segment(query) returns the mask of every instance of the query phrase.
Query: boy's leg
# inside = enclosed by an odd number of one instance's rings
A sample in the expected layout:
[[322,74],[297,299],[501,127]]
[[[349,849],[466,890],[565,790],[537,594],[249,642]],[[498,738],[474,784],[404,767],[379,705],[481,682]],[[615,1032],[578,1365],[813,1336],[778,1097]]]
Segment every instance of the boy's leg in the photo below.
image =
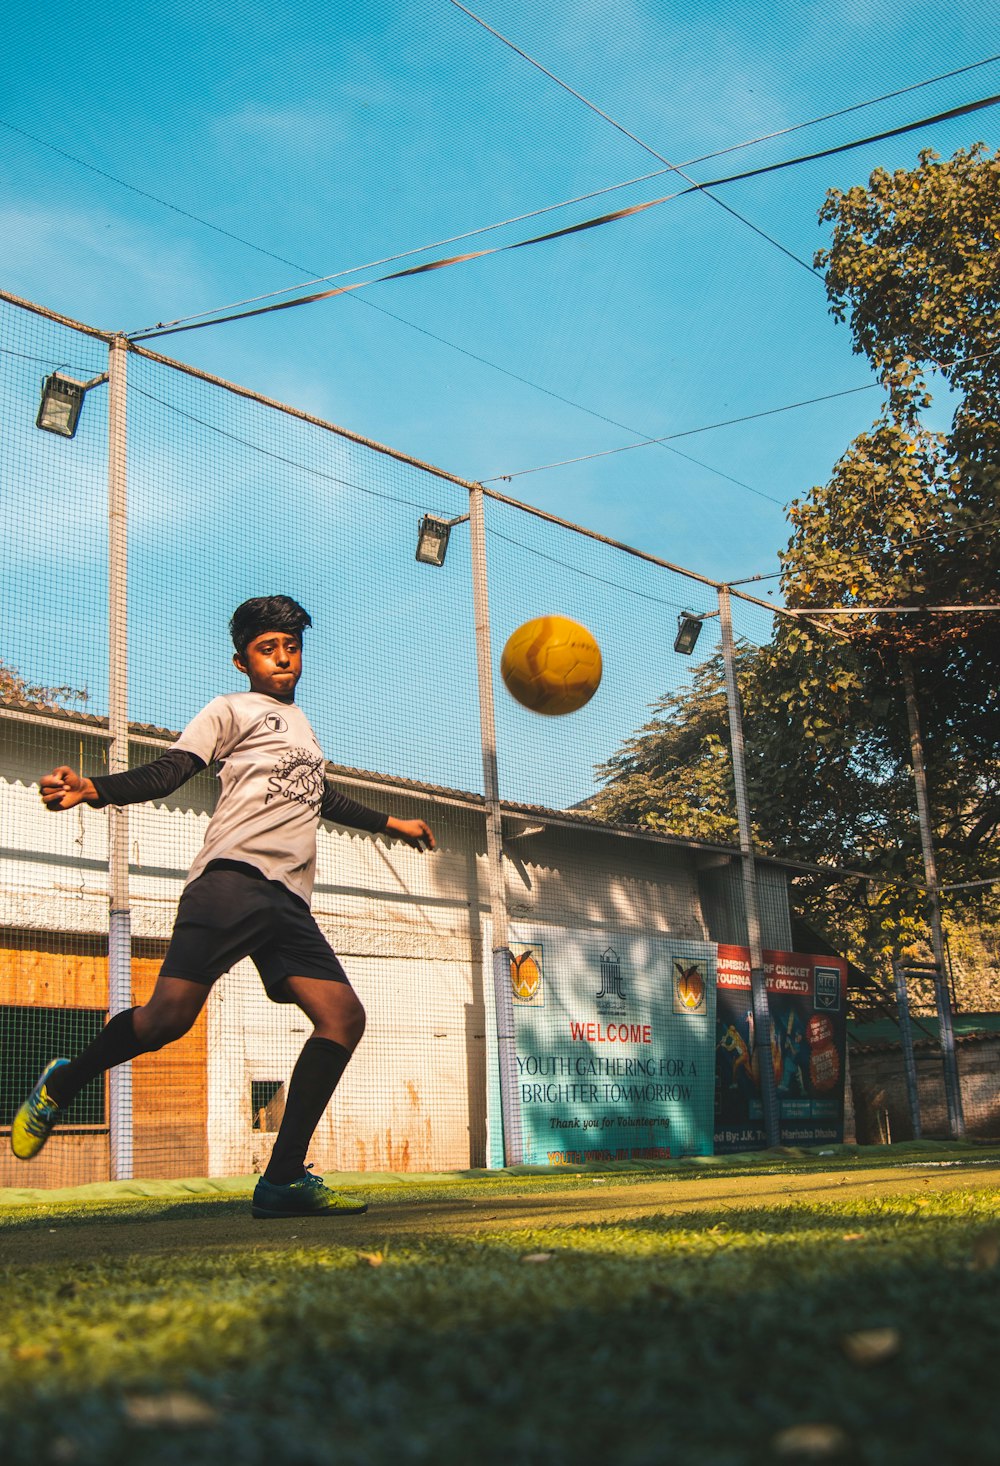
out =
[[68,1106],[84,1086],[102,1073],[144,1053],[153,1051],[182,1036],[193,1025],[209,993],[209,986],[185,979],[160,976],[148,1004],[121,1012],[113,1017],[87,1048],[73,1060],[50,1065],[14,1119],[10,1140],[16,1155],[28,1160],[44,1146],[61,1110]]
[[314,978],[292,977],[285,980],[285,991],[313,1023],[316,1029],[303,1048],[289,1083],[284,1114],[265,1175],[260,1178],[253,1196],[252,1212],[256,1218],[300,1217],[306,1215],[347,1215],[365,1212],[368,1206],[337,1195],[305,1169],[305,1158],[311,1137],[364,1031],[364,1009],[346,981],[326,981]]
[[363,1006],[348,983],[290,976],[285,982],[285,991],[314,1025],[314,1031],[304,1046],[289,1082],[284,1113],[269,1163],[264,1174],[267,1181],[277,1185],[284,1185],[303,1177],[308,1147],[316,1127],[364,1032],[365,1018]]
[[87,1083],[109,1069],[147,1052],[155,1051],[180,1037],[190,1029],[205,1003],[209,990],[208,986],[181,978],[160,975],[148,1003],[116,1014],[87,1048],[75,1060],[57,1070],[47,1087],[51,1096],[61,1108],[65,1107]]

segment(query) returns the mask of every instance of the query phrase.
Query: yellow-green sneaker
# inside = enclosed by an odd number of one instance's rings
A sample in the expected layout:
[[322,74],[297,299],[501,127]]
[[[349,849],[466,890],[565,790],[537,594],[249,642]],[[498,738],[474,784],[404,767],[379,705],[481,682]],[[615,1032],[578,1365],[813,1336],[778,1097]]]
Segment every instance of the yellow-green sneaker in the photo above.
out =
[[46,1081],[55,1070],[70,1063],[69,1059],[59,1058],[50,1062],[40,1076],[33,1090],[14,1117],[11,1128],[11,1147],[16,1157],[27,1160],[34,1157],[43,1148],[58,1118],[61,1109],[49,1095],[45,1087]]
[[256,1218],[290,1218],[318,1215],[355,1215],[365,1213],[368,1208],[366,1203],[348,1200],[327,1188],[322,1178],[307,1171],[299,1178],[287,1184],[276,1184],[268,1181],[262,1176],[257,1183],[252,1200],[252,1215]]

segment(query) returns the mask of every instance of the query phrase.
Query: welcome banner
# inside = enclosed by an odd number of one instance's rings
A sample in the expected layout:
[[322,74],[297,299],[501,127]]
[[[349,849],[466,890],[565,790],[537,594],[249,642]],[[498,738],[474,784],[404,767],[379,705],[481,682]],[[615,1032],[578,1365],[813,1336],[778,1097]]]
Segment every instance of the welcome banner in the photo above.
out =
[[[515,924],[511,930],[511,978],[516,1038],[518,1096],[525,1164],[577,1164],[593,1161],[660,1159],[712,1154],[715,1014],[715,945],[656,934]],[[490,1164],[503,1165],[498,1084],[490,1084]]]

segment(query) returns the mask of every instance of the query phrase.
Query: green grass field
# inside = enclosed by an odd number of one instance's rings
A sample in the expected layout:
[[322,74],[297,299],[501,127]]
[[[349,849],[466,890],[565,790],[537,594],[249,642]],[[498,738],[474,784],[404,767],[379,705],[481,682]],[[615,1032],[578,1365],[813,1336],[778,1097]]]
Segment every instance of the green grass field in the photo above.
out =
[[180,1195],[0,1206],[0,1403],[5,1463],[240,1463],[479,1466],[495,1463],[719,1463],[830,1460],[869,1463],[995,1463],[1000,1455],[996,1375],[1000,1347],[1000,1150],[927,1144],[822,1156],[801,1154],[640,1170],[416,1179],[362,1186],[372,1208],[367,1217],[254,1223],[243,1195],[184,1200]]

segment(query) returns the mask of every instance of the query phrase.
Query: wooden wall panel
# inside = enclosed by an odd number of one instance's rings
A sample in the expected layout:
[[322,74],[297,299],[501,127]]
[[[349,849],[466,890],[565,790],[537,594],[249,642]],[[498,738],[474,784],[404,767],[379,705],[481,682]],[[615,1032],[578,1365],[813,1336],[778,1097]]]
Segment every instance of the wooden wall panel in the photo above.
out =
[[4,933],[0,937],[0,1000],[7,1004],[45,1007],[107,1009],[107,960],[91,938],[80,938],[78,946],[71,936],[57,937],[39,933]]
[[[134,1162],[136,1177],[195,1177],[207,1175],[207,1024],[204,1010],[189,1033],[158,1052],[138,1057],[133,1063]],[[161,958],[132,958],[132,997],[135,1004],[144,1003],[153,991]]]
[[43,1189],[69,1187],[108,1180],[110,1172],[108,1132],[61,1132],[57,1131],[40,1154],[29,1162],[19,1160],[10,1150],[6,1133],[0,1145],[0,1187]]
[[[164,1178],[205,1175],[208,1163],[206,1018],[204,1012],[188,1035],[159,1052],[133,1060],[134,1176]],[[107,960],[104,940],[58,933],[32,933],[8,930],[0,933],[0,1001],[8,1004],[56,1008],[79,1008],[107,1011]],[[0,1186],[68,1186],[109,1179],[108,1135],[56,1132],[40,1156],[27,1165],[7,1153],[0,1168]],[[162,957],[144,944],[147,954],[132,956],[132,1000],[138,1006],[150,997]]]

